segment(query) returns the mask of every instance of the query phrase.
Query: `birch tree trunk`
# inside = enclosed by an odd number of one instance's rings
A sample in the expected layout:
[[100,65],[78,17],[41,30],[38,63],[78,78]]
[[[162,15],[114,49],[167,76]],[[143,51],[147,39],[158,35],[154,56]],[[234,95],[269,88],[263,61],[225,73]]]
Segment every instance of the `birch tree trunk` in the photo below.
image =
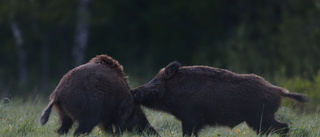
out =
[[14,18],[14,12],[11,13],[10,21],[11,19],[10,26],[11,24],[11,29],[13,36],[14,37],[17,48],[17,52],[19,60],[19,77],[18,75],[19,82],[20,84],[24,84],[26,82],[27,78],[27,74],[28,70],[27,65],[27,54],[23,45],[24,43],[21,31],[15,19]]
[[78,12],[75,32],[75,44],[73,48],[73,54],[75,61],[75,65],[77,66],[83,63],[84,61],[88,38],[89,32],[89,10],[89,6],[90,0],[79,0]]

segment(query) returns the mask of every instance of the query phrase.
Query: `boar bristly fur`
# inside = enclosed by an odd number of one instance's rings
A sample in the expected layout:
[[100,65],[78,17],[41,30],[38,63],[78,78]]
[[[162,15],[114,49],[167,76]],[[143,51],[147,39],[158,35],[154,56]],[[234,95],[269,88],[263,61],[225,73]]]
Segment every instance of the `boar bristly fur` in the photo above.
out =
[[[90,133],[93,128],[98,125],[104,130],[109,133],[119,133],[125,130],[131,131],[136,129],[141,132],[144,130],[150,131],[150,133],[157,134],[154,128],[149,123],[147,119],[139,105],[135,105],[134,101],[129,89],[127,78],[123,72],[123,68],[117,61],[106,55],[98,55],[87,63],[71,70],[63,76],[58,85],[51,95],[50,98],[50,103],[44,111],[41,118],[41,124],[44,125],[48,120],[52,107],[58,113],[60,128],[56,131],[61,135],[67,133],[74,122],[78,122],[78,126],[74,134],[76,136]],[[114,127],[116,131],[112,131]]]
[[305,102],[310,101],[308,97],[295,93],[291,93],[285,89],[271,84],[261,77],[254,74],[237,74],[228,70],[215,68],[206,66],[182,66],[177,62],[173,62],[159,71],[158,75],[148,83],[131,90],[131,94],[133,94],[136,103],[158,110],[167,112],[173,115],[182,122],[183,135],[193,135],[197,136],[199,131],[206,125],[213,126],[217,125],[226,126],[232,128],[240,123],[245,122],[254,130],[259,134],[268,134],[272,132],[278,133],[285,136],[289,131],[288,125],[275,120],[275,113],[281,105],[282,97],[287,97],[292,98],[300,102]]

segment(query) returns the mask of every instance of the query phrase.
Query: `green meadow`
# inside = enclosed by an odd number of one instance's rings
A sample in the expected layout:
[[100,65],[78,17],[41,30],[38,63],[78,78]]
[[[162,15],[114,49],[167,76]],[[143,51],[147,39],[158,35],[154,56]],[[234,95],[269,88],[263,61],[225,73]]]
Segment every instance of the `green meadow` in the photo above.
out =
[[[0,137],[34,137],[55,136],[59,136],[55,132],[59,125],[57,115],[54,110],[51,115],[47,124],[43,126],[40,125],[40,117],[43,110],[47,106],[48,101],[33,99],[28,100],[16,99],[10,100],[3,100],[0,106]],[[320,120],[318,112],[298,112],[292,107],[281,107],[279,111],[276,113],[277,119],[289,124],[291,137],[313,137],[320,136]],[[174,116],[161,112],[155,111],[145,108],[143,108],[150,122],[156,129],[162,137],[182,137],[181,124]],[[224,137],[257,136],[254,131],[249,128],[244,122],[232,129],[232,130],[226,127],[207,127],[201,131],[199,135],[205,137],[216,137],[220,136]],[[96,126],[88,136],[97,137],[111,136],[110,134],[106,134],[97,127]],[[122,136],[129,137],[147,136],[148,135],[124,132]],[[77,124],[74,124],[72,128],[67,136],[73,136],[73,133]],[[276,137],[279,135],[273,134],[267,136]]]
[[[55,131],[59,127],[58,118],[56,112],[52,111],[49,120],[46,125],[42,126],[40,124],[40,118],[43,110],[47,105],[49,100],[47,94],[41,97],[37,95],[31,96],[30,95],[24,97],[18,96],[7,99],[2,98],[0,101],[0,137],[35,137],[54,136],[58,136]],[[311,98],[310,102],[303,104],[288,98],[283,98],[283,104],[276,114],[276,119],[289,124],[291,137],[315,137],[320,136],[319,98],[320,96],[320,75],[315,75],[312,80],[305,79],[298,77],[290,79],[286,79],[274,77],[272,81],[278,85],[286,88],[293,92],[296,92],[304,94]],[[171,115],[163,112],[155,111],[143,107],[145,113],[150,123],[159,133],[163,137],[181,137],[182,135],[181,122]],[[200,132],[199,136],[204,137],[237,137],[258,136],[255,132],[246,125],[246,123],[242,123],[232,129],[225,127],[218,126],[205,128]],[[109,134],[106,134],[97,127],[95,127],[90,134],[85,136],[99,137],[110,136],[113,136]],[[124,132],[122,136],[127,137],[133,137],[146,136],[148,135],[142,134]],[[70,131],[66,136],[72,136],[77,124],[75,123]],[[135,87],[139,85],[134,80],[130,82],[130,87]],[[277,137],[277,134],[271,134],[270,137]]]

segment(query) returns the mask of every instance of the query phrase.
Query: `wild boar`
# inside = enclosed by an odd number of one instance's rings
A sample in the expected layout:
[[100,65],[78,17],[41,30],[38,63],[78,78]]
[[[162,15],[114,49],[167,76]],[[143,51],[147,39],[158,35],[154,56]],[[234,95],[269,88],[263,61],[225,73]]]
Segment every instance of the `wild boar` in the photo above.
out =
[[157,134],[156,130],[151,126],[139,105],[135,105],[128,84],[127,78],[124,73],[122,65],[112,58],[106,55],[98,55],[87,63],[79,66],[73,69],[64,75],[50,97],[50,102],[43,112],[41,119],[41,124],[44,125],[48,120],[52,107],[55,109],[59,116],[60,128],[56,131],[61,135],[67,133],[74,122],[78,122],[78,126],[74,134],[76,136],[90,133],[93,128],[97,125],[109,133],[114,133],[113,126],[116,130],[115,133],[126,130],[132,131],[136,129],[139,132],[146,131],[151,134]]
[[240,123],[244,122],[259,134],[268,134],[272,132],[283,134],[287,134],[289,131],[288,125],[275,120],[275,113],[281,105],[282,97],[287,97],[292,98],[300,102],[306,102],[310,99],[302,94],[292,93],[285,89],[271,84],[261,77],[254,74],[237,74],[228,70],[204,66],[181,66],[179,62],[173,62],[159,71],[156,77],[148,83],[131,90],[131,94],[134,96],[135,102],[149,108],[167,112],[173,115],[182,122],[183,135],[193,135],[197,136],[199,131],[206,125],[213,126],[218,125],[232,128]]

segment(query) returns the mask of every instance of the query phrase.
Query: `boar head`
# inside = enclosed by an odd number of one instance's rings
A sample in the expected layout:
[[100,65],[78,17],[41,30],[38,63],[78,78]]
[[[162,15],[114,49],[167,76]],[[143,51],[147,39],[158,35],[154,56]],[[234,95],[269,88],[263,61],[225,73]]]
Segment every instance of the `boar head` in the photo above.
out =
[[180,62],[174,61],[164,68],[161,69],[155,78],[148,83],[144,85],[138,87],[130,91],[133,96],[135,101],[135,103],[144,105],[145,106],[152,108],[161,110],[166,109],[165,100],[167,85],[168,80],[176,73],[181,66]]

